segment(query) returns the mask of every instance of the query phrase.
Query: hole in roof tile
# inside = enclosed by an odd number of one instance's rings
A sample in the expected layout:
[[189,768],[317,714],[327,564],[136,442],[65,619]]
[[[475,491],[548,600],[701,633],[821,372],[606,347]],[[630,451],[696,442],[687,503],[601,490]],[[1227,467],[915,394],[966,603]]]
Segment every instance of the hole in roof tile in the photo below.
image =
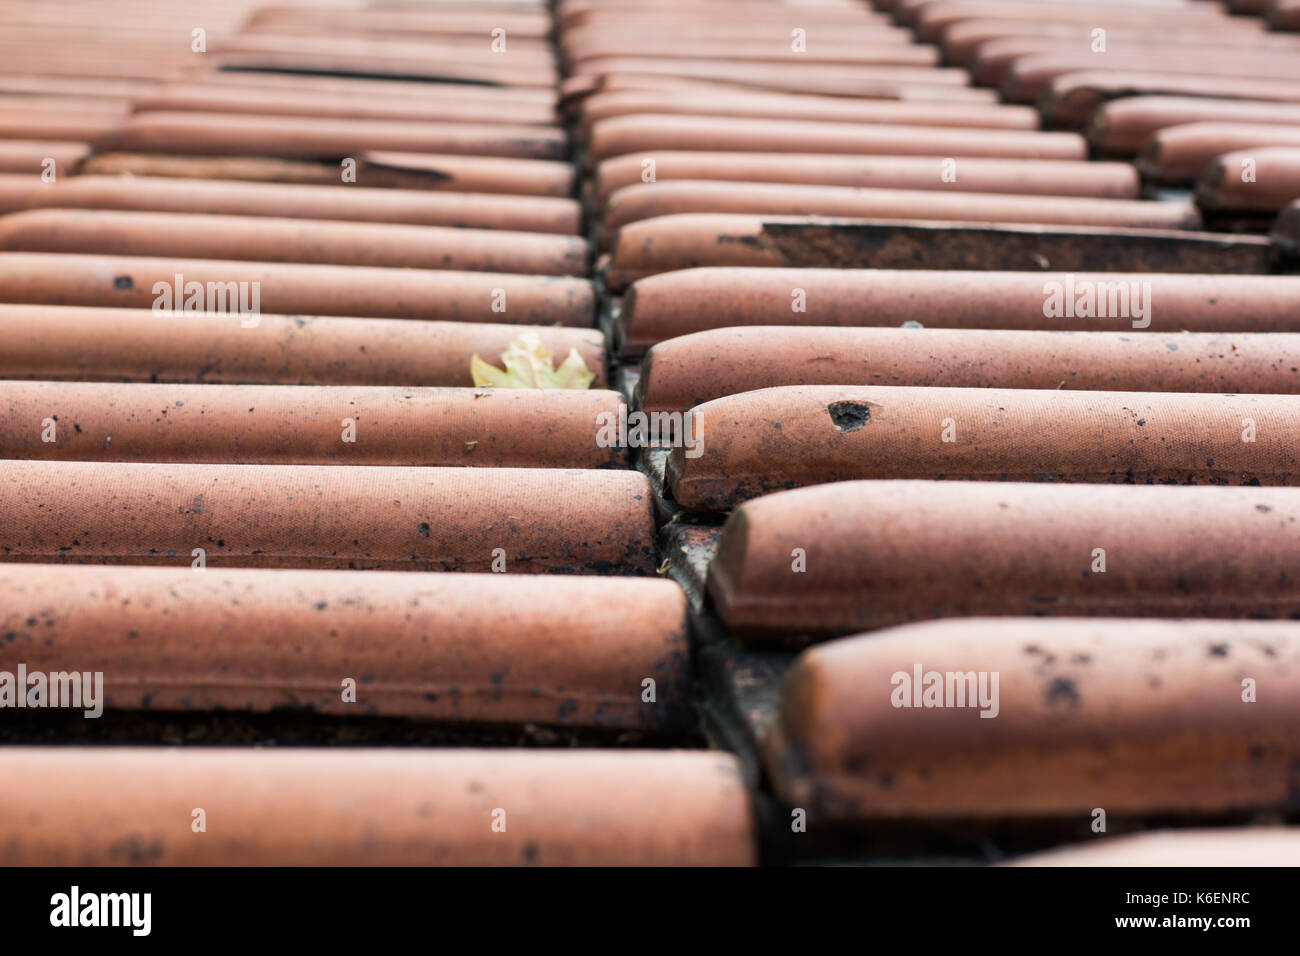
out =
[[851,401],[834,402],[827,406],[827,410],[836,429],[843,434],[855,431],[863,427],[870,419],[870,408],[867,403]]

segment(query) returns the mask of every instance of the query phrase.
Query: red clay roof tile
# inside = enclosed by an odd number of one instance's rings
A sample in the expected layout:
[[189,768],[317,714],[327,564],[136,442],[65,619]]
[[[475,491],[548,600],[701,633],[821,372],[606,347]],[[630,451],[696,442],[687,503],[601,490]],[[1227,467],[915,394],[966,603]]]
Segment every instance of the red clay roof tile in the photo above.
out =
[[[824,185],[678,180],[627,185],[610,194],[603,214],[600,249],[612,247],[619,230],[628,225],[658,217],[693,213],[844,218],[1011,223],[1039,223],[1156,229],[1199,229],[1202,217],[1190,201],[1153,202],[1138,200],[1003,194],[925,189],[860,188]],[[944,160],[932,164],[933,182],[940,185]],[[961,162],[947,159],[951,166],[960,186]]]
[[[1195,45],[1218,44],[1220,48],[1290,48],[1294,43],[1293,39],[1264,33],[1258,21],[1239,18],[1210,23],[1184,22],[1166,17],[1158,23],[1116,23],[1104,14],[1108,21],[1106,28],[1107,50],[1112,43],[1135,46],[1156,45]],[[1019,39],[1039,40],[1045,42],[1079,40],[1078,24],[1061,21],[1055,22],[1027,17],[1021,20],[991,19],[968,19],[954,22],[944,30],[940,43],[948,63],[969,68],[984,46]]]
[[481,122],[492,121],[508,124],[553,124],[557,120],[553,106],[547,103],[509,100],[492,101],[490,111],[484,108],[484,101],[468,97],[449,96],[435,100],[391,98],[380,100],[369,94],[332,92],[328,97],[304,91],[211,84],[196,81],[163,86],[132,101],[136,111],[195,111],[232,114],[241,113],[379,120]]
[[1138,157],[1139,170],[1162,183],[1188,183],[1196,180],[1211,160],[1224,152],[1272,146],[1300,147],[1300,125],[1295,126],[1237,123],[1199,122],[1159,129],[1149,138]]
[[96,134],[96,149],[205,155],[257,155],[339,159],[370,150],[387,150],[561,160],[567,151],[566,138],[561,128],[527,124],[469,123],[347,119],[208,112],[141,112]]
[[[31,672],[91,671],[106,675],[99,703],[108,710],[203,711],[296,707],[333,715],[395,716],[455,723],[528,723],[678,732],[689,713],[690,673],[684,593],[673,583],[661,580],[555,576],[407,574],[389,572],[208,570],[73,566],[0,564],[0,626],[10,634],[2,666],[20,659]],[[654,702],[641,699],[645,679],[655,682]],[[184,639],[178,639],[174,621],[186,620]]]
[[1290,202],[1300,198],[1300,142],[1296,146],[1254,148],[1220,155],[1210,162],[1202,173],[1196,187],[1197,203],[1206,211],[1246,211],[1273,214],[1278,212]]
[[[1300,598],[1282,569],[1300,549],[1293,527],[1300,518],[1300,489],[1047,484],[892,480],[843,482],[782,492],[748,502],[730,515],[709,573],[709,591],[723,621],[735,632],[769,640],[792,634],[830,636],[935,617],[973,615],[1287,617],[1300,612]],[[1091,572],[1099,557],[1103,550],[1108,573]]]
[[908,103],[887,100],[736,90],[683,90],[668,100],[653,90],[629,89],[596,93],[581,101],[580,120],[584,134],[595,122],[617,116],[644,114],[737,117],[807,121],[965,128],[1026,130],[1037,129],[1037,113],[1026,107],[976,103]]
[[[495,565],[511,573],[590,573],[649,574],[655,566],[649,488],[644,474],[621,470],[387,467],[284,465],[161,464],[0,460],[0,552],[10,561],[190,566],[195,548],[205,549],[209,565],[224,567],[340,568],[425,571],[491,571]],[[64,421],[59,427],[75,429],[75,421]]]
[[[926,623],[834,642],[806,651],[787,676],[768,758],[776,789],[788,803],[834,818],[1036,817],[1052,814],[1088,814],[1098,805],[1115,814],[1267,807],[1285,801],[1296,752],[1300,670],[1300,637],[1293,622],[1090,621],[997,618]],[[1242,704],[1244,676],[1273,689],[1268,703]]]
[[592,388],[606,384],[606,353],[603,334],[591,329],[451,321],[422,321],[260,313],[254,319],[241,313],[228,313],[0,304],[0,337],[7,345],[0,355],[0,377],[108,381],[318,385],[473,386],[469,363],[473,354],[492,362],[523,333],[535,334],[547,350],[561,358],[574,349],[594,376]]
[[14,139],[0,140],[0,173],[40,174],[46,167],[46,160],[53,160],[55,171],[71,172],[76,170],[91,151],[87,143],[60,141],[41,141]]
[[347,187],[210,180],[205,181],[107,176],[77,176],[46,185],[27,176],[0,176],[0,211],[11,212],[27,208],[109,209],[394,223],[465,228],[501,228],[526,231],[577,233],[580,210],[573,200],[546,196],[507,196],[454,192],[400,192],[351,185]]
[[[910,321],[931,328],[1147,332],[1300,332],[1300,317],[1293,306],[1300,293],[1300,276],[1188,275],[1148,273],[1086,273],[856,269],[700,268],[666,272],[635,281],[624,298],[618,319],[620,354],[634,357],[657,342],[698,331],[744,325],[899,326]],[[1139,305],[1128,295],[1130,310],[1121,309],[1120,293],[1142,293],[1148,288],[1149,317],[1139,317],[1131,310]],[[794,309],[802,289],[804,311]],[[1107,301],[1104,310],[1096,297],[1100,289]]]
[[326,221],[303,219],[107,210],[55,209],[30,209],[0,217],[0,251],[192,257],[219,260],[240,260],[558,276],[584,276],[587,272],[587,241],[577,236],[529,232],[384,223]]
[[646,411],[680,411],[710,400],[764,388],[799,385],[872,385],[1051,390],[1072,389],[1125,392],[1145,391],[1292,394],[1300,392],[1300,336],[1294,333],[1102,332],[1057,332],[998,329],[918,329],[805,326],[720,327],[655,343],[643,360],[636,388],[636,405]]
[[1152,135],[1163,128],[1198,122],[1235,122],[1262,123],[1271,125],[1300,124],[1300,103],[1200,97],[1158,96],[1130,96],[1106,102],[1094,115],[1088,133],[1089,138],[1094,147],[1107,154],[1133,156]]
[[1053,80],[1041,103],[1045,120],[1051,124],[1073,128],[1084,128],[1102,106],[1112,100],[1137,95],[1151,95],[1300,103],[1300,81],[1271,79],[1246,79],[1128,71],[1088,70],[1064,75]]
[[[1130,199],[1137,199],[1141,180],[1132,164],[1058,160],[963,157],[959,164],[941,156],[860,155],[783,153],[766,155],[760,153],[656,150],[653,154],[655,184],[682,180],[797,184],[902,190],[928,190],[958,192]],[[615,190],[643,182],[646,156],[634,153],[601,161],[594,171],[593,207],[599,212]]]
[[[202,301],[192,303],[194,311],[229,309],[237,291],[247,303],[256,294],[262,309],[287,314],[365,316],[427,320],[592,326],[596,301],[590,280],[570,277],[193,259],[0,252],[0,294],[11,303],[180,309],[199,294],[190,283],[202,285]],[[208,283],[229,296],[216,305]]]
[[[0,861],[7,865],[404,865],[747,865],[756,862],[755,815],[735,758],[727,754],[679,751],[538,751],[381,749],[129,748],[10,747],[0,751],[0,774],[25,786],[0,790]],[[190,830],[198,793],[204,810],[224,823],[199,839]]]
[[1277,251],[1264,236],[1131,227],[901,219],[828,219],[817,216],[804,217],[685,213],[640,220],[622,228],[610,254],[596,261],[609,291],[622,292],[630,283],[655,274],[703,266],[820,268],[941,271],[979,270],[996,271],[1037,267],[1066,273],[1116,271],[1242,274],[1265,274],[1278,270]]
[[727,511],[746,500],[784,489],[859,479],[911,479],[1233,485],[1290,485],[1300,469],[1300,447],[1289,437],[1300,429],[1300,395],[1238,395],[1187,393],[800,384],[729,395],[694,407],[690,416],[695,442],[675,444],[668,457],[667,478],[675,502],[694,511]]
[[[7,458],[83,461],[511,467],[604,468],[625,464],[625,450],[597,444],[601,416],[618,417],[621,397],[612,391],[576,389],[497,389],[334,386],[31,382],[0,380],[0,406],[5,412],[0,437]],[[39,424],[47,418],[63,423],[54,442]],[[353,422],[353,439],[348,440],[346,422]]]
[[990,131],[948,127],[845,123],[664,114],[640,114],[605,118],[592,124],[588,163],[620,155],[664,149],[760,152],[874,154],[963,157],[967,156],[1079,160],[1087,157],[1087,144],[1075,133],[1013,130]]
[[[1291,80],[1296,77],[1297,51],[1221,48],[1215,56],[1197,56],[1174,49],[1165,51],[1153,46],[1145,46],[1140,50],[1129,52],[1108,48],[1105,54],[1106,69],[1115,71],[1128,70],[1153,73],[1223,79],[1262,79]],[[1060,77],[1097,68],[1097,55],[1086,48],[1072,54],[1059,50],[1018,57],[1008,64],[1001,86],[1005,98],[1013,103],[1036,103],[1051,87],[1052,82]],[[991,68],[990,73],[996,76],[998,71]]]

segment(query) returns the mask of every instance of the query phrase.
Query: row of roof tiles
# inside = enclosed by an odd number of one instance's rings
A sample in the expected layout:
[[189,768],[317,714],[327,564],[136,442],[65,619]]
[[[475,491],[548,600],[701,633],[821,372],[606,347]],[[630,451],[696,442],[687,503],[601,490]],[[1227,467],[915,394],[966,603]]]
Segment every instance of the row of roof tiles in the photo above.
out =
[[[1252,425],[1293,414],[1296,280],[1293,271],[1291,154],[1300,40],[1197,0],[1120,4],[900,1],[867,13],[852,4],[765,8],[728,40],[728,3],[673,7],[671,23],[692,38],[671,50],[664,33],[619,31],[630,5],[612,4],[559,34],[576,74],[566,81],[565,110],[575,118],[609,327],[620,359],[642,364],[626,377],[642,410],[690,413],[694,442],[641,456],[664,518],[660,552],[693,601],[706,730],[733,745],[783,804],[850,827],[879,820],[1086,818],[1098,805],[1127,817],[1287,808],[1293,792],[1295,714],[1243,704],[1243,680],[1256,679],[1285,694],[1292,623],[1213,619],[1292,616],[1286,552],[1296,518],[1290,488],[1163,487],[1186,484],[1290,485],[1294,442],[1284,426],[1262,441]],[[1264,831],[1111,845],[1041,857],[1043,864],[1221,859],[1260,860]],[[919,665],[946,675],[1001,675],[1014,719],[981,720],[975,706],[899,708],[889,690]],[[1245,158],[1257,164],[1261,186],[1235,180]],[[794,26],[806,32],[808,57],[784,41]],[[1105,54],[1089,49],[1097,25],[1105,25]],[[1196,196],[1163,192],[1201,178]],[[993,102],[956,70],[1004,95]],[[821,640],[795,658],[782,649]],[[1056,282],[1063,307],[1046,307]]]
[[[627,468],[627,449],[594,440],[598,421],[624,406],[615,392],[471,389],[471,356],[494,360],[525,331],[556,356],[576,353],[601,387],[607,380],[606,346],[599,332],[566,136],[557,121],[550,15],[541,5],[415,9],[135,3],[73,4],[57,9],[0,3],[7,43],[40,52],[0,58],[0,189],[5,411],[0,582],[0,671],[104,673],[103,708],[156,715],[305,711],[328,717],[399,718],[468,727],[544,725],[686,743],[695,724],[684,593],[657,579],[648,479]],[[696,751],[302,751],[31,748],[0,748],[0,804],[3,863],[452,864],[750,864],[756,857],[755,813],[733,757]],[[187,311],[190,283],[256,287],[263,313]],[[216,69],[229,66],[427,77],[436,73],[511,87]],[[222,841],[191,842],[191,793],[222,820]],[[506,571],[446,576],[307,568]],[[188,51],[191,24],[207,26],[210,60]],[[490,54],[490,31],[507,29],[510,56]],[[173,309],[156,309],[158,282],[174,292]],[[77,27],[92,43],[60,47]],[[339,175],[342,159],[354,160],[355,183]],[[341,801],[332,779],[356,781]]]

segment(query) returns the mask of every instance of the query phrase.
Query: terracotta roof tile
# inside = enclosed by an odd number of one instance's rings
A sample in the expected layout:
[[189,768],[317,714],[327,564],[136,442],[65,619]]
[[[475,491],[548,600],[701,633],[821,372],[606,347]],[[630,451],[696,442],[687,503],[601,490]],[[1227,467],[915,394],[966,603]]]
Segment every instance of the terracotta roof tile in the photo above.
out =
[[[524,46],[507,52],[511,55],[503,58],[492,50],[490,43],[476,42],[466,43],[434,37],[391,36],[386,37],[344,35],[328,32],[246,32],[224,39],[217,50],[218,54],[281,54],[330,58],[342,69],[355,60],[405,61],[427,59],[436,61],[439,67],[468,65],[479,68],[485,76],[504,68],[512,76],[517,73],[540,82],[519,82],[515,85],[553,86],[556,80],[554,69],[555,57],[549,49]],[[485,31],[490,39],[492,26]]]
[[1130,71],[1085,70],[1064,75],[1053,80],[1042,101],[1043,116],[1049,123],[1079,129],[1087,125],[1099,109],[1109,101],[1135,95],[1152,95],[1292,103],[1300,103],[1300,81],[1285,79],[1238,78]]
[[[625,464],[626,450],[597,444],[598,423],[603,416],[617,417],[621,397],[612,391],[332,386],[84,383],[0,380],[0,406],[5,412],[0,441],[8,458],[74,461],[169,462],[507,467],[604,468]],[[63,424],[54,442],[36,425],[48,418]],[[354,441],[347,438],[347,421],[355,425]]]
[[[1258,21],[1241,18],[1206,23],[1199,21],[1186,22],[1168,17],[1162,18],[1159,23],[1115,23],[1108,11],[1103,15],[1107,21],[1107,50],[1115,43],[1137,47],[1149,44],[1155,46],[1179,45],[1194,46],[1217,44],[1218,48],[1289,48],[1295,42],[1290,38],[1264,33]],[[1079,29],[1075,22],[1027,18],[1019,20],[971,18],[958,21],[946,27],[940,40],[947,62],[970,68],[986,45],[1001,49],[1004,43],[1023,39],[1044,44],[1078,39]]]
[[584,276],[587,271],[587,243],[578,236],[422,225],[131,211],[88,211],[58,208],[22,210],[0,218],[0,250],[11,251],[193,257],[202,259],[302,263],[559,276]]
[[1300,147],[1300,126],[1205,122],[1187,124],[1161,129],[1153,133],[1139,154],[1138,167],[1145,174],[1163,183],[1185,183],[1194,181],[1215,157],[1229,151],[1272,146]]
[[786,35],[770,30],[766,37],[756,38],[742,48],[725,38],[687,38],[674,43],[666,39],[648,42],[639,38],[621,43],[596,38],[583,44],[568,42],[566,52],[571,69],[580,76],[595,64],[599,72],[610,59],[620,63],[625,59],[639,60],[647,56],[656,61],[688,59],[713,64],[719,61],[736,62],[743,70],[748,66],[766,63],[775,65],[797,63],[802,66],[809,64],[833,66],[940,66],[940,51],[932,47],[897,42],[897,36],[886,33],[861,34],[856,41],[847,41],[837,35],[830,43],[817,43],[809,50],[794,49]]
[[[690,673],[684,595],[670,581],[553,576],[414,574],[384,572],[208,570],[8,564],[0,566],[0,627],[14,635],[7,647],[34,672],[88,671],[106,674],[102,702],[107,710],[123,708],[163,711],[248,710],[296,707],[334,715],[396,716],[461,723],[544,724],[677,732],[690,724]],[[645,679],[655,682],[655,702],[641,699]],[[185,640],[177,640],[173,621],[187,620]],[[505,615],[517,620],[513,628],[499,626]]]
[[660,75],[726,82],[775,90],[804,92],[816,94],[860,96],[870,84],[878,83],[887,87],[904,88],[914,85],[932,88],[965,87],[968,78],[962,71],[923,66],[869,65],[861,66],[778,64],[749,60],[715,61],[680,58],[623,56],[593,58],[584,62],[584,71]]
[[619,228],[656,217],[688,213],[753,214],[768,216],[820,216],[845,218],[1013,223],[1042,223],[1158,229],[1198,229],[1202,218],[1191,202],[1172,201],[1157,203],[1139,200],[999,194],[953,191],[871,188],[775,183],[736,183],[701,180],[678,180],[625,186],[610,195],[603,214],[602,249],[611,246]]
[[[601,27],[600,23],[564,32],[562,46],[566,59],[573,65],[598,56],[622,56],[687,57],[691,59],[765,61],[776,63],[798,61],[802,54],[791,46],[788,35],[762,23],[750,26],[750,36],[745,37],[742,25],[726,22],[713,28],[701,23],[687,36],[680,36],[680,26],[638,25],[634,35],[619,27]],[[893,26],[835,24],[830,37],[813,27],[817,39],[813,47],[804,51],[809,61],[816,63],[896,65],[940,65],[941,54],[937,48],[912,44],[905,29]]]
[[291,157],[341,159],[366,150],[386,150],[545,159],[563,159],[567,148],[566,138],[560,128],[529,124],[467,123],[348,119],[234,113],[140,112],[96,135],[97,149],[205,155],[235,155],[262,154]]
[[[1212,58],[1147,45],[1130,53],[1107,46],[1106,55],[1107,69],[1215,78],[1291,80],[1295,78],[1297,50],[1244,50],[1222,49]],[[1081,53],[1068,54],[1059,50],[1015,57],[1008,65],[1001,84],[1005,98],[1012,102],[1027,103],[1037,102],[1056,78],[1096,68],[1096,54],[1086,49]],[[991,79],[1002,75],[995,69],[989,69]]]
[[41,174],[46,158],[54,160],[56,169],[75,170],[91,151],[87,143],[60,141],[36,141],[16,139],[0,139],[0,173]]
[[[423,106],[430,109],[430,85],[426,81],[385,79],[366,75],[297,73],[282,73],[226,70],[204,72],[196,77],[205,86],[253,89],[270,93],[302,92],[319,94],[327,98],[335,96],[351,97],[366,95],[410,107]],[[462,100],[486,105],[527,104],[553,107],[559,101],[556,89],[540,87],[502,87],[453,81],[441,83],[432,89]],[[495,114],[485,111],[479,118],[480,122],[491,123]]]
[[[787,675],[768,756],[775,786],[787,802],[832,817],[979,817],[1087,814],[1098,805],[1115,814],[1267,807],[1285,801],[1296,748],[1297,669],[1284,664],[1300,658],[1297,628],[1292,622],[1054,621],[997,618],[923,624],[830,643],[805,652]],[[1268,705],[1242,705],[1242,675],[1253,675],[1275,690]],[[930,672],[939,674],[942,708],[922,703]],[[969,674],[977,680],[962,706],[949,688],[968,690],[964,680],[946,684],[944,674]]]
[[649,487],[643,474],[618,470],[389,467],[286,465],[164,464],[0,460],[0,551],[7,560],[190,566],[199,547],[215,567],[282,567],[436,571],[492,571],[494,563],[512,573],[611,573],[645,575],[654,569]]
[[306,51],[230,52],[215,51],[213,59],[219,70],[340,73],[436,83],[449,79],[457,82],[541,88],[552,88],[558,78],[553,68],[526,65],[518,69],[487,60],[488,47],[479,48],[479,56],[470,62],[448,62],[436,54],[425,51],[412,51],[404,56],[390,56],[379,50],[369,54]]
[[[1300,276],[1186,275],[1132,272],[1075,274],[1030,272],[833,269],[736,269],[701,268],[666,272],[636,281],[623,299],[618,321],[621,355],[638,356],[655,343],[694,332],[741,325],[898,326],[911,322],[929,328],[1005,329],[1075,331],[1174,332],[1300,332],[1300,318],[1292,306],[1300,290]],[[1161,309],[1151,308],[1149,326],[1134,314],[1121,315],[1118,307],[1104,315],[1094,306],[1091,312],[1067,309],[1064,303],[1099,289],[1149,290]],[[795,290],[803,290],[807,310],[792,310]],[[1053,290],[1060,292],[1060,308],[1044,308]]]
[[[522,202],[518,211],[521,228],[531,229],[530,221],[555,221],[536,230],[574,232],[581,213],[580,206],[568,200],[574,173],[569,165],[556,162],[475,157],[456,157],[433,154],[375,153],[356,157],[356,173],[368,184],[364,192],[395,189],[424,192],[456,193],[464,205],[485,206],[481,215],[492,217],[495,194],[547,197],[565,200],[545,208]],[[200,157],[131,153],[102,153],[90,155],[80,167],[81,174],[147,178],[172,177],[194,181],[225,180],[333,186],[339,179],[339,169],[307,160],[287,160],[263,157]]]
[[[757,182],[906,190],[954,191],[962,194],[983,193],[1137,199],[1140,182],[1135,168],[1127,163],[963,157],[958,182],[944,182],[941,176],[946,156],[861,156],[791,153],[775,154],[699,151],[654,151],[656,184],[686,180],[705,181],[725,174],[727,183]],[[616,190],[641,183],[643,156],[634,153],[601,161],[594,171],[593,205],[600,210]]]
[[[1290,202],[1300,198],[1300,142],[1296,146],[1255,148],[1219,155],[1206,166],[1197,182],[1196,195],[1198,204],[1207,212],[1242,211],[1271,214],[1278,212]],[[1250,175],[1243,175],[1249,169]]]
[[738,92],[813,95],[852,99],[863,98],[925,102],[996,104],[1000,100],[996,91],[955,85],[951,82],[933,83],[879,79],[861,80],[846,87],[842,83],[823,89],[796,82],[764,82],[752,78],[680,76],[620,70],[570,78],[561,85],[562,98],[569,107],[579,98],[597,91],[656,90],[670,95],[680,91],[705,92]]
[[708,116],[940,127],[1025,130],[1038,128],[1036,112],[1026,107],[980,104],[923,103],[847,97],[836,97],[739,90],[684,90],[667,101],[653,90],[626,89],[596,93],[581,101],[580,116],[584,134],[594,123],[611,117],[642,114]]
[[51,111],[48,107],[27,108],[8,106],[0,102],[0,138],[9,139],[46,140],[82,142],[107,134],[118,128],[121,121],[114,111]]
[[[704,266],[1001,271],[1039,266],[1066,273],[1132,270],[1156,272],[1263,274],[1278,270],[1277,252],[1264,236],[1132,227],[902,219],[840,219],[712,213],[685,213],[640,220],[622,228],[610,254],[596,261],[609,291],[622,292],[633,281],[657,274]],[[1038,308],[1041,313],[1046,295],[1039,283]],[[973,194],[981,200],[1003,198]]]
[[1106,102],[1094,115],[1088,134],[1093,146],[1105,153],[1129,156],[1135,155],[1148,138],[1161,129],[1198,122],[1262,123],[1272,125],[1300,124],[1300,104],[1293,103],[1202,97],[1156,96],[1130,96]]
[[[746,865],[755,862],[755,816],[733,757],[723,754],[675,751],[502,752],[494,750],[131,748],[26,747],[0,749],[0,774],[26,783],[0,792],[0,859],[7,865],[469,865]],[[225,821],[210,839],[193,839],[189,828],[195,793],[203,794],[205,811]],[[496,808],[505,812],[505,832],[491,828]],[[37,807],[39,824],[29,822]]]
[[642,363],[634,401],[644,411],[680,411],[718,398],[776,386],[825,385],[935,386],[996,389],[1019,388],[1034,390],[1081,389],[1121,392],[1147,391],[1290,394],[1300,392],[1300,335],[1293,333],[1094,332],[1079,333],[993,329],[925,329],[766,326],[721,328],[671,338],[652,346]]
[[1086,2],[1045,5],[1035,3],[1029,11],[1025,4],[1000,2],[969,2],[965,0],[922,0],[916,3],[899,4],[900,19],[914,27],[919,38],[931,42],[941,39],[943,31],[955,23],[973,19],[1077,24],[1083,23],[1092,28],[1099,15],[1099,6],[1109,24],[1154,27],[1159,28],[1170,19],[1174,10],[1179,24],[1216,28],[1229,22],[1227,12],[1214,5],[1199,3],[1194,0],[1173,0],[1161,3]]
[[1010,130],[985,131],[955,127],[925,127],[912,125],[858,124],[809,121],[664,114],[639,114],[606,118],[592,123],[588,153],[589,162],[648,149],[807,153],[877,154],[958,157],[966,156],[1079,160],[1087,157],[1087,143],[1075,133]]
[[[747,499],[790,488],[855,479],[918,479],[1232,485],[1288,485],[1300,467],[1300,448],[1289,437],[1300,428],[1300,395],[1223,395],[1219,394],[887,386],[791,385],[725,396],[694,407],[691,417],[697,443],[675,445],[668,459],[667,474],[673,498],[686,509],[727,512]],[[1250,423],[1266,422],[1264,435],[1256,436]]]
[[[1220,45],[1213,36],[1160,38],[1151,34],[1134,41],[1108,35],[1104,63],[1108,69],[1133,69],[1180,74],[1250,77],[1277,75],[1284,77],[1292,75],[1284,70],[1289,58],[1300,53],[1296,38],[1265,36],[1253,33],[1238,36],[1228,31],[1228,40],[1250,37],[1250,47],[1243,43]],[[1075,39],[1016,36],[993,39],[980,43],[972,52],[968,66],[974,79],[982,84],[1003,88],[1008,100],[1035,103],[1057,75],[1097,68],[1099,56],[1085,46],[1081,55],[1076,33]]]
[[43,184],[29,176],[0,176],[0,211],[11,212],[27,208],[117,209],[175,213],[199,213],[388,223],[465,228],[503,228],[528,231],[576,233],[580,209],[572,200],[548,196],[524,197],[474,194],[469,192],[412,192],[349,186],[345,191],[332,186],[208,180],[198,181],[92,175]]
[[130,100],[132,96],[146,92],[154,88],[156,81],[141,79],[136,80],[105,78],[82,79],[30,74],[10,74],[0,73],[0,92],[7,96],[16,94],[49,97],[59,96]]
[[190,282],[203,285],[207,304],[206,284],[246,284],[235,290],[249,300],[256,289],[263,309],[288,314],[331,315],[590,326],[594,319],[595,300],[591,282],[585,279],[534,275],[191,259],[97,255],[0,252],[0,288],[11,303],[172,309],[184,307]]
[[[842,482],[776,493],[746,503],[728,517],[709,575],[709,591],[722,619],[733,631],[768,639],[794,634],[831,636],[940,616],[975,615],[1285,617],[1300,612],[1300,600],[1283,569],[1300,548],[1291,527],[1300,517],[1300,489],[1282,488],[1086,485],[892,480]],[[1107,561],[1108,573],[1091,572],[1100,556]],[[803,570],[794,549],[806,553]]]
[[294,31],[308,29],[322,30],[333,36],[356,36],[358,31],[406,36],[428,33],[446,37],[461,36],[479,39],[497,25],[522,39],[544,39],[552,29],[552,19],[545,10],[531,11],[486,9],[495,4],[483,3],[431,10],[396,6],[375,8],[312,8],[297,4],[267,3],[256,7],[248,19],[247,28],[255,32],[269,32],[277,28]]
[[151,93],[133,98],[134,109],[143,112],[167,112],[190,111],[232,114],[240,113],[378,120],[482,122],[489,119],[506,124],[553,124],[557,119],[550,103],[493,98],[489,114],[484,107],[486,99],[459,95],[436,100],[391,98],[380,100],[368,94],[334,92],[327,98],[311,92],[189,82],[164,86]]
[[[0,336],[7,344],[0,356],[0,377],[102,381],[325,385],[473,386],[469,362],[474,353],[492,362],[523,333],[533,333],[552,354],[564,356],[574,349],[594,376],[592,388],[606,384],[606,350],[602,334],[592,329],[452,321],[419,321],[260,313],[252,335],[247,316],[228,313],[31,305],[0,305]],[[78,342],[78,349],[66,348],[69,341]]]

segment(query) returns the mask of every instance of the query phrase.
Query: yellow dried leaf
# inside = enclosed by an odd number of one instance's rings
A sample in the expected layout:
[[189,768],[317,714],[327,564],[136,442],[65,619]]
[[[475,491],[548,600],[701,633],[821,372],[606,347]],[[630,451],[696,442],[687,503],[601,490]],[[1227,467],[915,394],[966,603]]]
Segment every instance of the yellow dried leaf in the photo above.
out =
[[555,372],[555,377],[558,383],[555,387],[569,389],[587,389],[595,378],[595,374],[589,371],[583,360],[576,350],[572,348],[565,360]]
[[492,386],[511,387],[508,374],[483,360],[475,353],[471,358],[471,374],[475,387]]
[[573,348],[558,369],[553,368],[553,355],[544,347],[536,333],[526,332],[513,341],[501,355],[505,370],[487,364],[475,354],[471,359],[471,374],[475,385],[508,388],[587,389],[595,378],[595,374],[589,371],[580,355]]

